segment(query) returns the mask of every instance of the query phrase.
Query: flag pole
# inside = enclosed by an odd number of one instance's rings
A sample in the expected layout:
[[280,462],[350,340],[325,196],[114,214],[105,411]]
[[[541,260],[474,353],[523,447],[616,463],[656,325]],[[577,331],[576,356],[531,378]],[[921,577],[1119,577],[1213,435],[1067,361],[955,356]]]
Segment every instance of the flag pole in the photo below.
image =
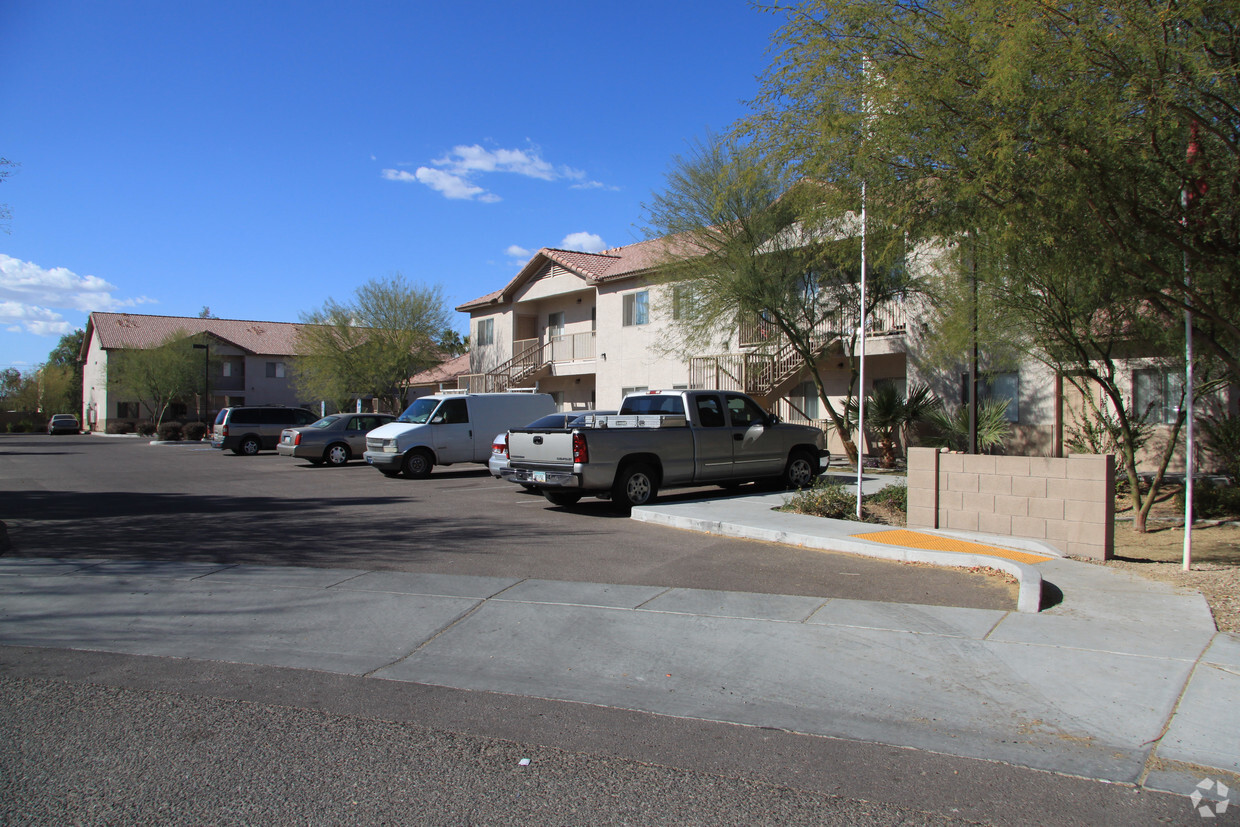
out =
[[857,393],[858,405],[857,436],[856,440],[857,462],[856,516],[859,522],[862,518],[862,501],[864,425],[866,304],[866,220],[866,183],[863,179],[861,186],[861,254],[859,336],[859,373]]

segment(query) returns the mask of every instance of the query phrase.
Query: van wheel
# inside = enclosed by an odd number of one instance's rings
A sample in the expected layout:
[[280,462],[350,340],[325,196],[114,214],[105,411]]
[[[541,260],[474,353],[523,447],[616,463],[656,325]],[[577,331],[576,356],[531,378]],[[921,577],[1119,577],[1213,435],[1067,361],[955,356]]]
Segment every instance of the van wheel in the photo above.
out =
[[258,438],[250,436],[243,439],[238,448],[238,453],[249,456],[257,455],[261,449],[261,444]]
[[781,480],[784,488],[801,489],[806,488],[812,485],[819,472],[817,459],[806,450],[796,450],[791,453]]
[[573,492],[546,490],[542,491],[545,498],[554,505],[567,507],[572,506],[579,502],[583,495],[581,493]]
[[350,451],[347,445],[340,443],[330,445],[325,451],[323,459],[330,465],[335,466],[341,466],[347,463],[350,458]]
[[620,510],[644,505],[653,501],[657,497],[658,484],[655,470],[647,464],[637,463],[625,467],[616,479],[612,489],[612,500]]
[[424,449],[415,449],[406,454],[402,467],[404,475],[410,479],[423,479],[430,476],[434,464],[430,453]]

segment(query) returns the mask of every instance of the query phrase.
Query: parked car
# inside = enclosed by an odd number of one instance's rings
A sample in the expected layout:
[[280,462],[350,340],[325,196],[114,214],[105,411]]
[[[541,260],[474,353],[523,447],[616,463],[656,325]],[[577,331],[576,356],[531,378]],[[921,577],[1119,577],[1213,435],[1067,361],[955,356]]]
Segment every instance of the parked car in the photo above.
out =
[[80,433],[80,423],[76,416],[71,414],[54,414],[48,422],[47,433],[50,435],[66,433],[76,434]]
[[410,479],[421,479],[430,475],[434,466],[465,462],[487,464],[491,451],[491,442],[486,436],[554,411],[555,403],[550,394],[519,391],[501,393],[446,392],[418,398],[395,420],[367,435],[365,461],[387,476],[403,475]]
[[395,415],[368,413],[342,413],[326,416],[304,427],[284,429],[276,447],[277,453],[283,456],[303,458],[315,465],[327,464],[335,466],[344,465],[352,458],[361,456],[365,453],[367,433],[395,419]]
[[280,406],[234,406],[221,409],[214,422],[211,443],[214,448],[230,450],[237,454],[253,455],[264,449],[270,450],[275,448],[284,428],[305,426],[319,418],[309,410]]
[[[587,417],[613,415],[617,412],[613,410],[588,410],[560,412],[542,417],[524,427],[528,429],[553,429],[560,430],[585,424]],[[508,431],[496,435],[492,444],[492,454],[488,464],[492,476],[501,480],[510,472],[507,445]]]

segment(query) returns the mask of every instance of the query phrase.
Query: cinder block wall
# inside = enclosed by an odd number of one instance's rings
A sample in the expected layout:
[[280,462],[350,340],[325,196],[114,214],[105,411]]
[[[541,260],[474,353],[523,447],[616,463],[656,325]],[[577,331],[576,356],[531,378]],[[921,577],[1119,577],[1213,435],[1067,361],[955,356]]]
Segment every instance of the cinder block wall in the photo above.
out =
[[1114,550],[1114,502],[1115,468],[1113,456],[1073,454],[1065,458],[948,454],[932,448],[911,448],[908,453],[908,528],[940,528],[1045,540],[1069,555],[1109,560]]

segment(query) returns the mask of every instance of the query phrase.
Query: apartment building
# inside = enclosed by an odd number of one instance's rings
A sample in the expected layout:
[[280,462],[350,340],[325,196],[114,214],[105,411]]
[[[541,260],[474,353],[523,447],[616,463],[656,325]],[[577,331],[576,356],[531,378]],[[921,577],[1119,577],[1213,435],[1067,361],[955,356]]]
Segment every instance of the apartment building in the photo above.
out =
[[[665,242],[657,239],[593,253],[544,248],[538,251],[504,288],[457,307],[470,316],[470,366],[459,385],[479,392],[534,386],[553,395],[562,409],[615,408],[628,391],[659,388],[712,388],[744,390],[787,421],[815,424],[829,431],[833,453],[843,453],[800,357],[757,319],[737,325],[721,321],[718,339],[707,349],[688,352],[676,343],[677,288],[651,278]],[[1007,400],[1007,416],[1013,431],[1005,451],[1016,454],[1063,456],[1075,425],[1088,410],[1082,396],[1068,380],[1036,361],[998,372],[984,362],[978,398],[1000,397]],[[917,299],[870,307],[867,315],[864,394],[887,382],[903,391],[913,384],[924,384],[952,407],[966,402],[970,390],[966,365],[934,366],[921,359],[928,331]],[[1122,369],[1135,410],[1149,410],[1155,430],[1146,452],[1151,459],[1176,418],[1179,386],[1176,366],[1160,358],[1140,356],[1136,347]],[[857,320],[843,319],[824,326],[819,335],[820,363],[829,398],[839,411],[846,399],[851,370],[841,341]],[[1228,391],[1204,401],[1197,412],[1236,409],[1236,393]],[[909,267],[933,267],[932,253]]]
[[[156,348],[177,332],[188,336],[205,333],[209,350],[196,351],[202,355],[204,371],[204,394],[209,387],[206,409],[212,412],[229,405],[298,404],[290,364],[296,353],[296,338],[301,325],[290,323],[94,312],[88,318],[80,359],[83,363],[83,424],[92,430],[103,431],[112,420],[134,421],[151,417],[136,401],[108,385],[108,361],[123,350]],[[167,414],[169,418],[193,417],[202,405],[202,395],[193,399],[176,402]]]

